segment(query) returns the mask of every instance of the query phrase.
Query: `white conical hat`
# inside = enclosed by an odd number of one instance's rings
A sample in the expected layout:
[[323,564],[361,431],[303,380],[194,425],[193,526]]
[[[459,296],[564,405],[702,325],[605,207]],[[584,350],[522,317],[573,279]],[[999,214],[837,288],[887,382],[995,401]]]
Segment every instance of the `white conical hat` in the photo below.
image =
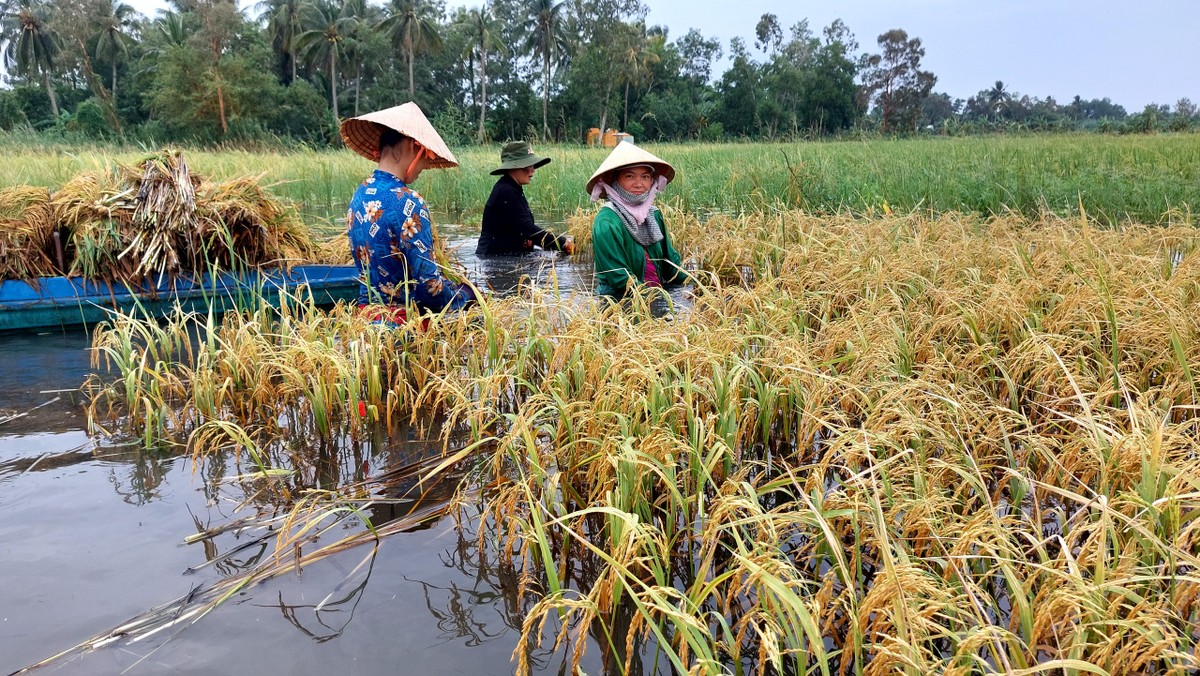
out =
[[628,141],[616,143],[616,146],[587,182],[585,189],[587,193],[591,193],[597,181],[609,173],[621,167],[636,165],[649,165],[653,167],[656,175],[660,175],[666,178],[667,182],[672,181],[675,175],[675,169],[668,163],[649,152]]
[[340,133],[344,143],[358,154],[372,161],[379,161],[379,140],[385,126],[405,136],[411,137],[436,156],[429,164],[429,168],[448,168],[458,166],[458,161],[416,103],[409,102],[401,105],[345,120],[340,127]]

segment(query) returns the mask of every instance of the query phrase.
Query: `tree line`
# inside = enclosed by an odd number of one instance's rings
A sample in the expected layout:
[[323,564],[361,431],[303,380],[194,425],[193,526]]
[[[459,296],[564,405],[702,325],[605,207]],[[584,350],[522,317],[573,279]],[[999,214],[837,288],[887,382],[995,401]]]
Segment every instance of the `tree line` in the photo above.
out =
[[[935,91],[937,76],[922,67],[922,41],[897,28],[877,37],[873,50],[861,49],[853,33],[840,19],[816,31],[805,19],[786,28],[775,14],[762,14],[751,41],[736,37],[726,45],[693,29],[674,37],[666,27],[648,25],[643,0],[492,0],[481,7],[448,9],[443,0],[262,0],[243,11],[235,0],[174,0],[157,17],[144,17],[119,0],[5,0],[0,3],[0,41],[5,65],[4,89],[0,91],[0,128],[152,141],[215,143],[280,139],[322,146],[337,143],[337,120],[412,100],[423,106],[450,143],[525,138],[583,141],[591,128],[618,128],[644,140],[699,140],[809,138],[862,132],[894,134],[1087,129],[1117,133],[1191,128],[1199,123],[1196,106],[1184,97],[1173,106],[1152,104],[1132,116],[1107,98],[1066,102],[1017,94],[1000,81],[963,101]],[[713,72],[729,56],[724,73]]]

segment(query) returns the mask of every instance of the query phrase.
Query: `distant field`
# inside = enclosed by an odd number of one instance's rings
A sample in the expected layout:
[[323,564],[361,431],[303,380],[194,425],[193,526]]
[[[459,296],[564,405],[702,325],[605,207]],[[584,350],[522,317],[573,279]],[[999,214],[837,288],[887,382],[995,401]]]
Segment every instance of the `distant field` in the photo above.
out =
[[[688,211],[756,211],[797,208],[818,213],[845,211],[871,214],[885,209],[998,214],[1013,212],[1028,216],[1078,214],[1081,202],[1088,215],[1102,222],[1196,222],[1192,210],[1200,201],[1200,134],[1144,136],[1061,135],[1051,136],[947,138],[764,144],[677,144],[645,146],[679,168],[679,176],[664,199]],[[358,181],[371,170],[371,164],[347,151],[300,150],[292,152],[194,151],[187,153],[194,170],[217,179],[260,174],[276,193],[298,202],[313,225],[338,216]],[[98,169],[114,161],[132,163],[146,151],[112,147],[33,147],[0,137],[7,161],[0,168],[0,183],[57,186],[81,171]],[[450,213],[469,223],[476,219],[495,179],[487,174],[497,161],[497,146],[456,149],[461,165],[457,170],[428,172],[416,185],[436,210]],[[534,211],[544,217],[558,216],[588,205],[582,186],[608,150],[572,146],[534,146],[556,160],[539,172],[528,192]]]

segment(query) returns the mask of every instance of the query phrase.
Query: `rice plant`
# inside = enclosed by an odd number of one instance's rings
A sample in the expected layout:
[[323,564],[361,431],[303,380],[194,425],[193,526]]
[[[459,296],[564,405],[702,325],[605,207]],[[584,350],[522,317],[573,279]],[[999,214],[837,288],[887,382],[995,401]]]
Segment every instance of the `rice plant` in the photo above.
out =
[[[433,316],[427,329],[381,330],[341,308],[326,313],[297,303],[215,319],[182,314],[160,328],[118,318],[94,340],[120,375],[92,383],[92,419],[112,432],[140,436],[147,445],[183,444],[201,466],[234,457],[269,487],[258,494],[274,519],[287,512],[266,575],[381,534],[364,521],[346,541],[311,537],[393,481],[457,487],[457,514],[477,514],[478,542],[519,574],[523,637],[512,654],[518,673],[527,670],[530,649],[553,649],[577,665],[593,649],[610,670],[706,673],[1190,673],[1200,668],[1200,472],[1195,374],[1200,367],[1200,261],[1194,227],[1130,225],[1102,229],[1088,217],[993,217],[917,212],[868,218],[776,211],[746,216],[667,214],[684,256],[698,265],[691,307],[656,318],[643,298],[622,305],[528,288],[458,316]],[[406,425],[422,426],[440,439],[441,455],[410,472],[388,470],[312,490],[283,477],[313,471],[300,439],[366,438]]]

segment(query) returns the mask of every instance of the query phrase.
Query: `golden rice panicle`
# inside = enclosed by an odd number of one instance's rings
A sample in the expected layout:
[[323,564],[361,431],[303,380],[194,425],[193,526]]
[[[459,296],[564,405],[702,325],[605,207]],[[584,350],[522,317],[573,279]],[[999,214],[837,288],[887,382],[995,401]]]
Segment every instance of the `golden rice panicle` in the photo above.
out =
[[44,188],[29,186],[14,186],[0,190],[0,279],[30,279],[58,274],[56,248],[53,239],[55,222],[49,207],[49,192]]
[[34,226],[22,220],[2,219],[0,223],[0,280],[27,280],[56,274],[57,269],[53,259],[46,252],[48,237]]
[[28,211],[32,208],[44,207],[49,201],[50,197],[49,191],[45,188],[35,186],[19,185],[0,189],[0,219],[11,220],[26,220]]
[[339,234],[328,239],[315,243],[313,256],[309,259],[313,262],[332,265],[349,265],[353,263],[346,236]]

